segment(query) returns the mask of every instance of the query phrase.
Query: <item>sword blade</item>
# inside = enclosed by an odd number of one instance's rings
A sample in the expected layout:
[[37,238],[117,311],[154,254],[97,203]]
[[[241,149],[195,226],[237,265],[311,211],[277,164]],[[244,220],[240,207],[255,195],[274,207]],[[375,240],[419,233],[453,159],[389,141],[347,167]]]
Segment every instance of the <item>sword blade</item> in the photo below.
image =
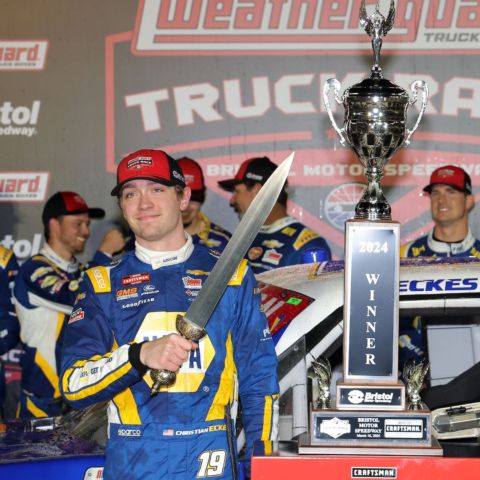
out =
[[188,309],[184,316],[186,320],[202,328],[207,324],[218,302],[222,296],[230,279],[252,243],[276,202],[286,180],[294,157],[294,151],[278,166],[257,194],[242,218],[235,231],[199,293]]

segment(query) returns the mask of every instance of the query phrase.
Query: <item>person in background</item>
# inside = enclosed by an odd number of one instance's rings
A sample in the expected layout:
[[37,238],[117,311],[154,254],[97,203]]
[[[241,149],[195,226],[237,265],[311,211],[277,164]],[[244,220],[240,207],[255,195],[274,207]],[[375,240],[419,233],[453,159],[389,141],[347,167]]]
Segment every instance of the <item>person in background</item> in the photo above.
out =
[[[287,197],[286,184],[265,223],[249,249],[247,257],[255,274],[281,267],[320,260],[330,260],[331,252],[325,240],[316,233],[292,217],[287,215]],[[242,217],[263,185],[278,166],[267,157],[254,157],[243,162],[234,178],[217,182],[221,188],[231,193],[230,206]]]
[[[64,398],[78,409],[108,399],[109,433],[104,474],[104,480],[160,479],[190,480],[196,478],[236,479],[236,458],[235,419],[239,398],[242,403],[242,420],[246,435],[246,466],[255,440],[275,440],[278,429],[278,397],[277,358],[265,316],[260,309],[260,296],[254,277],[245,260],[240,263],[205,328],[207,334],[197,344],[175,333],[176,315],[185,313],[217,261],[217,257],[201,243],[195,244],[183,228],[182,213],[188,207],[190,192],[178,163],[162,150],[143,149],[126,156],[117,167],[117,184],[112,192],[136,238],[135,251],[129,251],[113,266],[88,269],[77,303],[68,323],[63,350],[61,385]],[[152,395],[149,369],[164,369],[177,373],[176,382]]]
[[[452,165],[448,165],[437,168],[432,172],[429,184],[422,189],[429,195],[431,214],[434,224],[429,233],[417,239],[402,246],[400,253],[401,257],[475,257],[480,258],[480,241],[474,237],[469,226],[469,213],[473,208],[475,203],[470,176],[462,168]],[[399,359],[401,368],[411,358],[418,362],[424,359],[426,349],[422,318],[417,316],[413,318],[400,318]]]
[[182,213],[183,224],[185,231],[191,235],[194,244],[200,243],[212,249],[222,252],[231,237],[230,233],[212,222],[201,210],[206,198],[206,190],[203,172],[201,166],[191,158],[183,157],[177,160],[184,174],[186,184],[191,190],[191,195],[189,203],[186,209]]
[[438,168],[432,172],[429,184],[422,190],[427,193],[430,199],[431,215],[435,226],[428,234],[402,246],[401,251],[401,257],[417,257],[421,256],[446,257],[475,257],[480,258],[480,241],[474,237],[469,226],[469,213],[473,208],[475,203],[470,176],[462,168],[452,165],[446,165]]
[[[20,361],[22,374],[18,416],[23,418],[53,416],[59,415],[62,411],[62,402],[58,381],[61,348],[66,320],[70,314],[79,291],[79,287],[85,266],[80,264],[75,256],[83,252],[90,233],[90,219],[104,217],[105,211],[99,208],[89,208],[86,202],[77,192],[62,191],[54,194],[45,204],[42,215],[46,242],[40,252],[22,264],[15,282],[14,293],[14,301],[20,327],[20,337],[24,351]],[[124,240],[122,234],[113,228],[106,233],[90,265],[105,265],[111,262],[113,254],[124,249]]]
[[[15,277],[18,270],[18,264],[13,251],[0,245],[0,355],[3,355],[16,346],[19,340],[19,327],[12,301],[12,291]],[[0,420],[5,417],[3,409],[6,395],[5,372],[0,358]]]

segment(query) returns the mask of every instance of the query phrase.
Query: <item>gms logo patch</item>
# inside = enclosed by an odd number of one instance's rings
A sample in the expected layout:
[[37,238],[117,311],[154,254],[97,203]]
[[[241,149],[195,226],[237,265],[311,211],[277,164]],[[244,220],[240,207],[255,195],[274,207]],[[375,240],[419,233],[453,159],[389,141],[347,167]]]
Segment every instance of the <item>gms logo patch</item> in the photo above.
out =
[[117,291],[116,292],[116,300],[119,301],[138,297],[138,289],[137,287],[133,287],[131,288],[121,289]]

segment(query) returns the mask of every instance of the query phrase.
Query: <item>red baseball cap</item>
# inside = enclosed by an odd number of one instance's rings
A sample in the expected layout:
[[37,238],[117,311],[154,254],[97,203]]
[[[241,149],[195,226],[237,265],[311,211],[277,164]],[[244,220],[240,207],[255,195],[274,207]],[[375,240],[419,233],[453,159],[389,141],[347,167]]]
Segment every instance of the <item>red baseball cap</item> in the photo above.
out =
[[185,180],[186,184],[190,188],[192,192],[191,196],[191,200],[196,201],[200,203],[204,203],[205,199],[205,194],[206,190],[203,172],[201,166],[194,160],[190,158],[186,157],[181,158],[176,161],[180,166],[184,175]]
[[247,182],[257,182],[263,185],[268,179],[278,166],[267,157],[257,157],[248,159],[241,164],[239,169],[234,178],[220,181],[218,181],[218,185],[223,189],[232,193],[236,185]]
[[427,186],[423,188],[423,191],[430,193],[433,186],[437,184],[443,184],[448,185],[468,194],[472,194],[472,190],[471,179],[468,173],[459,167],[450,165],[440,167],[433,171],[430,178],[430,182]]
[[149,180],[169,186],[178,185],[185,188],[185,182],[183,173],[177,162],[165,152],[161,150],[147,149],[142,149],[128,155],[122,159],[117,168],[117,184],[111,192],[111,196],[118,196],[123,185],[130,180],[139,179]]
[[69,191],[60,191],[57,192],[49,198],[44,207],[42,214],[42,220],[44,225],[47,225],[49,220],[64,215],[73,215],[77,214],[88,213],[91,218],[103,218],[105,215],[105,211],[100,208],[89,208],[85,200],[77,193]]

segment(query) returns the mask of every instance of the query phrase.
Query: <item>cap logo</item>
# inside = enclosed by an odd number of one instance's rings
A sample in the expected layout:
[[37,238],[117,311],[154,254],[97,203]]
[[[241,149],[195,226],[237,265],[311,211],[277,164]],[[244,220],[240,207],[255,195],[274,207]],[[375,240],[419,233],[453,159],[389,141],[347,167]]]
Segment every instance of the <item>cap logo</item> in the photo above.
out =
[[184,183],[185,181],[183,177],[178,171],[174,170],[173,172],[173,176],[178,180]]
[[185,180],[187,184],[193,182],[194,180],[194,175],[190,174],[186,174],[185,176]]
[[153,159],[150,157],[140,156],[129,160],[127,163],[127,169],[135,168],[139,169],[146,165],[151,166],[153,163]]
[[251,179],[257,181],[261,181],[263,180],[263,176],[254,174],[255,173],[248,172],[245,176],[245,178]]
[[438,176],[452,176],[456,173],[453,170],[449,169],[442,169],[437,172]]

